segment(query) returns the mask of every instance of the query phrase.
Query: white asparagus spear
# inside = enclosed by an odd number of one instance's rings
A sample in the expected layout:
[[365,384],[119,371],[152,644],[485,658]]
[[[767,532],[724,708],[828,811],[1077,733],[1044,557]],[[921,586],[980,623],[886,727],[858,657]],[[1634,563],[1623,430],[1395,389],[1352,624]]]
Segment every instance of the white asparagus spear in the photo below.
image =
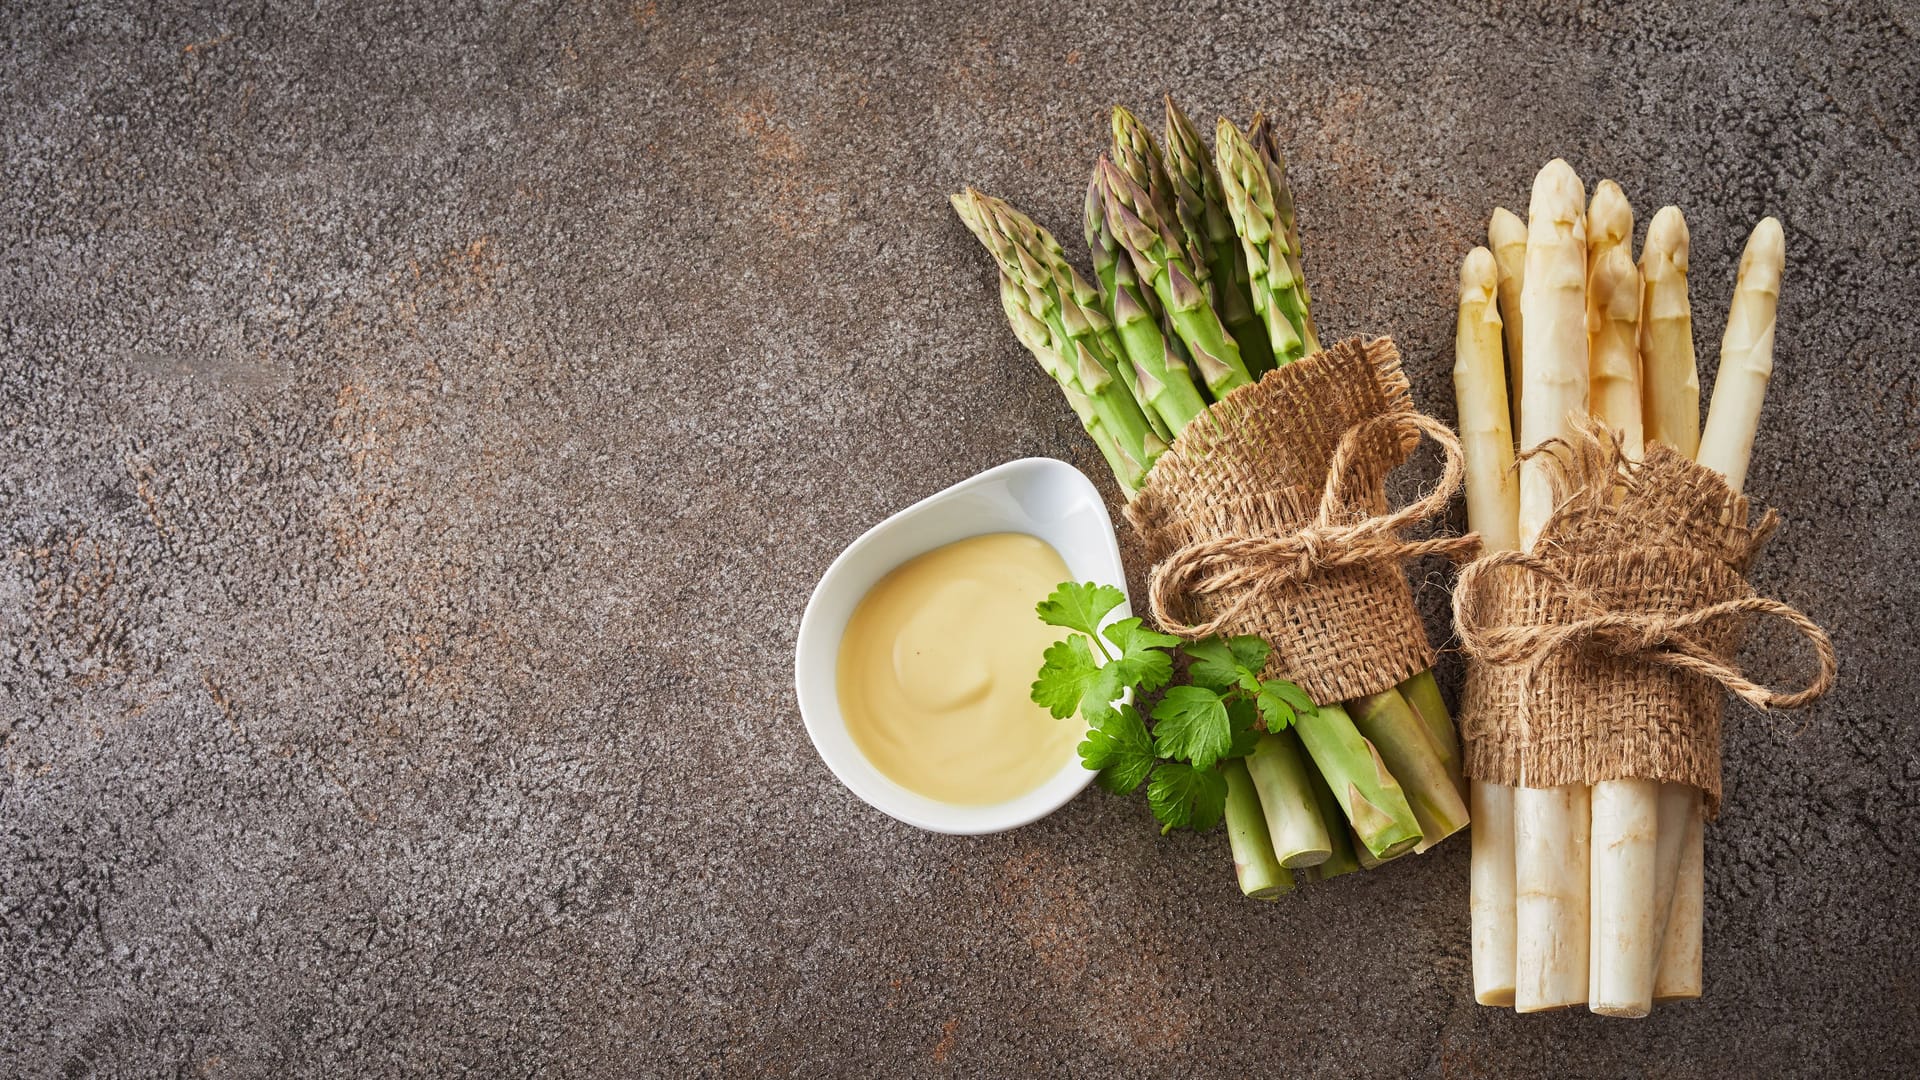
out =
[[1515,455],[1502,361],[1502,319],[1495,302],[1497,269],[1494,257],[1485,247],[1475,247],[1461,266],[1455,361],[1453,375],[1466,477],[1465,484],[1469,528],[1480,534],[1486,551],[1516,550],[1518,546],[1518,489],[1512,468]]
[[1652,780],[1629,778],[1600,781],[1591,788],[1591,906],[1589,1008],[1599,1015],[1642,1018],[1652,1011],[1656,955],[1660,945],[1664,920],[1656,892],[1657,830],[1660,783]]
[[[1774,329],[1785,256],[1783,231],[1779,220],[1768,216],[1755,227],[1743,253],[1721,351],[1720,367],[1696,461],[1725,475],[1733,491],[1741,492],[1773,363]],[[1703,809],[1697,789],[1688,800],[1676,796],[1662,804],[1673,808],[1661,817],[1661,829],[1685,825],[1685,831],[1653,990],[1656,1002],[1699,998],[1703,984],[1704,844]]]
[[1584,784],[1543,788],[1521,787],[1514,788],[1514,822],[1516,890],[1516,1012],[1527,1013],[1580,1006],[1587,1000],[1589,964],[1588,845],[1590,830],[1590,791]]
[[[1642,1017],[1651,1011],[1655,961],[1663,920],[1655,895],[1655,861],[1658,782],[1628,778],[1597,782],[1591,792],[1589,1008],[1600,1015]],[[1621,433],[1624,451],[1637,460],[1643,449],[1638,321],[1642,296],[1639,273],[1631,258],[1632,210],[1623,190],[1609,179],[1597,186],[1588,211],[1589,259],[1587,308],[1592,415]]]
[[1475,1000],[1482,1005],[1509,1007],[1515,1005],[1516,959],[1516,902],[1514,804],[1515,788],[1504,784],[1476,780],[1470,781],[1470,810],[1472,837],[1470,857],[1470,909]]
[[[1696,863],[1703,859],[1703,852],[1689,852],[1688,843],[1698,844],[1704,839],[1697,826],[1702,818],[1701,792],[1691,785],[1674,781],[1659,784],[1655,865],[1654,910],[1658,916],[1659,925],[1653,951],[1653,1001],[1671,1000],[1678,995],[1662,995],[1660,975],[1667,974],[1670,990],[1675,979],[1684,982],[1689,965],[1697,984],[1699,968],[1697,959],[1690,964],[1680,959],[1690,937],[1692,955],[1699,956],[1698,913],[1692,917],[1694,933],[1685,931],[1675,917],[1674,901],[1678,887],[1682,865],[1690,853]],[[1701,905],[1703,880],[1689,892],[1697,909]]]
[[1644,286],[1640,328],[1643,420],[1645,441],[1666,443],[1691,459],[1697,454],[1700,437],[1700,393],[1687,286],[1687,275],[1690,241],[1684,217],[1676,206],[1662,207],[1649,226],[1639,265]]
[[[1687,284],[1690,238],[1683,214],[1676,206],[1663,207],[1650,223],[1642,253],[1643,307],[1641,327],[1643,416],[1646,440],[1664,442],[1691,458],[1698,454],[1700,438],[1700,391]],[[1701,794],[1689,784],[1670,782],[1661,784],[1657,817],[1655,908],[1663,924],[1655,961],[1655,1001],[1684,997],[1689,975],[1698,993],[1703,880],[1697,875],[1683,890],[1677,885],[1684,854],[1696,865],[1703,864],[1703,851],[1687,847],[1703,843]],[[1677,888],[1691,896],[1693,915],[1673,909]]]
[[1490,220],[1488,230],[1489,245],[1497,266],[1500,315],[1503,319],[1509,387],[1513,390],[1508,394],[1514,434],[1520,430],[1520,389],[1523,385],[1523,319],[1520,302],[1526,258],[1527,226],[1518,216],[1503,207],[1496,207]]
[[1621,433],[1627,454],[1638,460],[1643,450],[1638,332],[1641,298],[1640,275],[1631,258],[1632,210],[1618,183],[1604,179],[1596,188],[1587,217],[1589,244],[1587,311],[1591,414]]
[[[1514,447],[1502,353],[1502,322],[1495,300],[1500,274],[1490,250],[1477,247],[1467,255],[1460,272],[1454,382],[1466,476],[1468,527],[1481,535],[1486,551],[1517,549],[1518,491],[1512,470]],[[1513,788],[1476,780],[1470,787],[1472,838],[1470,862],[1470,909],[1475,1000],[1481,1004],[1508,1007],[1514,1004],[1514,929]]]
[[1698,999],[1703,991],[1704,840],[1704,819],[1698,790],[1685,785],[1674,784],[1667,787],[1685,788],[1690,794],[1691,811],[1678,824],[1685,826],[1667,930],[1662,943],[1654,987],[1654,1002],[1665,1002]]
[[1768,216],[1755,227],[1742,256],[1707,419],[1696,461],[1723,474],[1734,491],[1742,491],[1761,408],[1773,368],[1774,324],[1784,262],[1784,237],[1779,220]]
[[[1572,421],[1588,409],[1588,356],[1585,326],[1585,192],[1578,176],[1564,160],[1554,159],[1536,177],[1530,203],[1527,254],[1520,304],[1524,323],[1521,445],[1530,448],[1570,434]],[[1518,787],[1514,794],[1516,902],[1516,1010],[1530,1012],[1583,1004],[1587,996],[1589,791],[1583,784],[1546,788]],[[1536,456],[1521,464],[1518,533],[1523,548],[1530,550],[1555,503],[1549,463]]]
[[1595,186],[1587,212],[1587,270],[1589,278],[1602,259],[1616,247],[1630,244],[1633,227],[1633,216],[1630,204],[1619,184],[1611,179],[1603,179]]
[[[1554,159],[1536,177],[1530,208],[1527,253],[1521,300],[1525,337],[1523,349],[1528,361],[1523,372],[1521,445],[1528,449],[1571,435],[1573,422],[1587,414],[1589,381],[1585,311],[1586,281],[1584,189],[1579,178],[1563,159]],[[1538,456],[1521,464],[1518,536],[1524,549],[1530,549],[1554,506],[1552,464]]]
[[[1646,441],[1665,443],[1691,458],[1698,454],[1700,439],[1700,392],[1687,283],[1690,239],[1684,216],[1676,206],[1664,206],[1648,226],[1640,263],[1643,285],[1641,332],[1643,417]],[[1689,979],[1698,994],[1703,879],[1697,871],[1684,891],[1691,899],[1691,915],[1673,909],[1683,859],[1697,870],[1702,867],[1701,797],[1698,789],[1683,783],[1661,783],[1657,813],[1654,909],[1661,921],[1654,989],[1655,1002],[1683,996]]]

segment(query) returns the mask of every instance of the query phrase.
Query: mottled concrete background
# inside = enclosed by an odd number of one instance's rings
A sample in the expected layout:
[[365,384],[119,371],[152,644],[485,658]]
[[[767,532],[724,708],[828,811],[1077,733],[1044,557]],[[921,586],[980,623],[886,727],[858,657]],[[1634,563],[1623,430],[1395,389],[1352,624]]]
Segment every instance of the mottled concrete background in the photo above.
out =
[[[1399,16],[1300,3],[1259,13],[1234,5],[840,4],[810,9],[662,2],[587,11],[520,3],[324,14],[251,5],[7,5],[0,56],[0,743],[0,1075],[691,1075],[1720,1075],[1892,1073],[1920,1051],[1920,822],[1916,305],[1920,72],[1911,7],[1662,2],[1634,14],[1419,4]],[[1008,195],[1075,240],[1078,195],[1113,101],[1148,109],[1169,88],[1200,118],[1275,108],[1295,169],[1322,327],[1397,334],[1420,401],[1446,417],[1454,267],[1497,202],[1523,209],[1531,174],[1552,154],[1622,182],[1642,213],[1679,201],[1692,222],[1698,329],[1710,375],[1743,231],[1766,212],[1785,219],[1791,254],[1775,383],[1749,487],[1790,519],[1757,582],[1832,626],[1845,681],[1826,703],[1780,722],[1731,711],[1726,816],[1709,835],[1707,998],[1637,1023],[1513,1016],[1469,1000],[1465,843],[1263,907],[1236,896],[1221,836],[1159,839],[1142,804],[1091,794],[1036,827],[977,841],[921,835],[862,807],[837,785],[807,745],[790,689],[789,654],[805,595],[835,552],[875,519],[974,471],[1026,453],[1099,460],[1001,322],[988,265],[943,202],[964,181]],[[1793,675],[1798,652],[1771,635],[1746,650],[1755,669]],[[1445,634],[1438,566],[1421,604]]]

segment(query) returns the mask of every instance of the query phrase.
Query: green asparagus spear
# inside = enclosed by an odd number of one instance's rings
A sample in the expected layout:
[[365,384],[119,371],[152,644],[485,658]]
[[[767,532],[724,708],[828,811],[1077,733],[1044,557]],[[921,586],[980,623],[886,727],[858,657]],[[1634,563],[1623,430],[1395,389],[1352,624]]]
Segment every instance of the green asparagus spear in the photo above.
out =
[[1423,721],[1395,688],[1349,702],[1357,729],[1374,745],[1403,790],[1423,834],[1416,851],[1426,850],[1467,825],[1469,816],[1466,804],[1442,760]]
[[1323,705],[1309,713],[1299,713],[1293,726],[1332,790],[1342,812],[1372,856],[1382,858],[1408,850],[1421,840],[1421,829],[1400,786],[1373,745],[1358,732],[1351,718],[1340,705]]
[[1085,347],[1093,360],[1124,385],[1127,392],[1141,411],[1155,437],[1147,442],[1144,463],[1149,468],[1173,433],[1154,412],[1140,390],[1138,376],[1103,309],[1104,303],[1099,290],[1087,282],[1067,259],[1055,238],[1002,200],[982,195],[977,200],[985,209],[985,216],[1017,245],[1016,250],[1038,266],[1037,278],[1051,277],[1057,299],[1059,322],[1068,339]]
[[1123,106],[1115,106],[1112,116],[1112,142],[1111,162],[1146,194],[1161,217],[1171,221],[1176,209],[1173,186],[1160,151],[1151,135],[1137,117]]
[[1432,672],[1428,669],[1401,683],[1398,689],[1420,716],[1430,735],[1457,788],[1464,794],[1467,790],[1462,773],[1462,764],[1457,733]]
[[1291,275],[1298,290],[1303,311],[1302,334],[1308,355],[1321,351],[1311,307],[1311,295],[1302,266],[1303,249],[1295,209],[1295,202],[1287,172],[1287,162],[1265,113],[1258,113],[1249,131],[1249,140],[1259,152],[1266,167],[1273,191],[1277,220],[1284,228]]
[[1346,824],[1343,812],[1320,771],[1315,768],[1307,770],[1322,820],[1326,823],[1330,842],[1330,854],[1326,860],[1310,869],[1318,881],[1361,870],[1356,854],[1351,830]]
[[1177,436],[1207,405],[1183,360],[1168,349],[1159,320],[1159,306],[1151,291],[1141,288],[1130,256],[1126,256],[1108,228],[1102,189],[1097,180],[1088,187],[1086,225],[1089,248],[1095,252],[1095,264],[1116,333],[1135,373],[1135,388],[1142,404],[1165,425],[1168,437]]
[[1246,766],[1259,796],[1273,850],[1283,867],[1296,868],[1323,863],[1332,853],[1329,831],[1315,800],[1307,766],[1298,737],[1286,730],[1261,736],[1254,751],[1246,758]]
[[1226,203],[1247,260],[1253,306],[1268,334],[1276,365],[1287,364],[1311,352],[1306,339],[1307,307],[1290,259],[1285,225],[1279,219],[1271,177],[1262,154],[1229,120],[1221,119],[1217,127],[1215,152]]
[[1415,849],[1411,848],[1402,848],[1383,856],[1376,856],[1366,848],[1364,844],[1359,843],[1356,835],[1353,846],[1357,862],[1360,868],[1369,871],[1377,868]]
[[1111,437],[1119,459],[1115,464],[1116,478],[1129,493],[1139,488],[1151,463],[1166,448],[1117,374],[1120,362],[1110,326],[1097,311],[1089,313],[1074,299],[1076,273],[1065,261],[1053,237],[1003,202],[971,189],[951,199],[957,213],[999,262],[1002,271],[1026,299],[1028,314],[1048,328],[1050,341],[1088,399],[1101,429]]
[[1260,803],[1245,763],[1239,759],[1231,759],[1220,764],[1228,788],[1224,814],[1237,877],[1244,895],[1256,899],[1271,900],[1293,890],[1293,877],[1276,859]]
[[1211,154],[1196,128],[1168,95],[1165,100],[1165,166],[1172,185],[1176,216],[1190,251],[1201,252],[1208,267],[1213,303],[1224,324],[1235,338],[1250,373],[1257,374],[1271,366],[1272,349],[1263,326],[1252,305],[1247,262],[1228,213]]
[[[1027,295],[1003,272],[1000,276],[1002,306],[1015,335],[1060,387],[1070,407],[1101,451],[1123,487],[1127,486],[1124,478],[1128,473],[1128,460],[1111,434],[1102,427],[1090,400],[1080,386],[1072,365],[1054,346],[1048,326],[1033,317],[1029,310]],[[1129,496],[1135,490],[1128,487]]]
[[1084,204],[1083,231],[1090,255],[1096,281],[1103,295],[1113,297],[1116,286],[1116,270],[1125,254],[1107,226],[1104,207],[1099,194],[1100,186],[1097,172],[1090,180]]
[[[1139,300],[1139,282],[1133,280],[1131,259],[1122,258],[1113,233],[1106,228],[1106,214],[1098,205],[1098,184],[1088,183],[1084,226],[1087,233],[1087,251],[1092,257],[1092,274],[1099,287],[1089,286],[1076,273],[1070,277],[1075,284],[1073,296],[1080,306],[1115,320],[1117,308],[1128,309],[1119,297],[1119,290],[1132,286],[1135,300]],[[1119,376],[1160,438],[1170,440],[1178,429],[1168,425],[1147,396],[1140,391],[1140,353],[1157,360],[1164,350],[1154,343],[1151,348],[1139,339],[1139,331],[1130,339],[1126,328],[1115,325],[1114,332],[1119,335]],[[1067,262],[1063,253],[1059,261]]]

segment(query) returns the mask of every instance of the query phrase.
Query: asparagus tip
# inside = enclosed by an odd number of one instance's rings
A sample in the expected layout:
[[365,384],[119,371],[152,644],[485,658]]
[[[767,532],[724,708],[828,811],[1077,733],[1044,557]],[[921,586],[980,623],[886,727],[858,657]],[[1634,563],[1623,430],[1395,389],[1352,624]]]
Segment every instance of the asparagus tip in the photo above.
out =
[[1678,207],[1669,205],[1661,208],[1649,224],[1643,248],[1643,264],[1650,266],[1659,263],[1654,253],[1659,253],[1679,271],[1686,272],[1690,245],[1690,236],[1683,214]]
[[1587,233],[1590,244],[1599,247],[1618,245],[1630,241],[1633,225],[1633,212],[1624,192],[1618,183],[1610,179],[1604,179],[1595,186],[1588,212]]
[[1461,297],[1463,302],[1470,297],[1483,300],[1491,296],[1497,285],[1497,265],[1490,250],[1486,247],[1476,246],[1468,254],[1462,263],[1459,279]]
[[1529,217],[1562,223],[1577,217],[1584,226],[1586,200],[1584,186],[1579,176],[1563,158],[1555,158],[1540,170],[1534,181],[1529,209]]

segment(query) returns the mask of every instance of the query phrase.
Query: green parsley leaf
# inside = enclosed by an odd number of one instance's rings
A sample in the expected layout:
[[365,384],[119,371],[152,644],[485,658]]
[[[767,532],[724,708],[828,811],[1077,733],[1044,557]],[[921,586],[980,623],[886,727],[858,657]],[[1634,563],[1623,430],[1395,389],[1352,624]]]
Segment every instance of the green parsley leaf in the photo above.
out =
[[1139,713],[1130,705],[1122,705],[1109,718],[1093,724],[1077,750],[1085,767],[1099,772],[1097,782],[1107,790],[1119,794],[1131,793],[1146,778],[1156,761],[1151,738]]
[[1195,683],[1223,691],[1236,686],[1251,692],[1258,692],[1260,671],[1265,667],[1271,651],[1267,643],[1257,636],[1242,635],[1229,638],[1210,637],[1183,647],[1183,651],[1194,660],[1189,673]]
[[1260,694],[1271,694],[1282,701],[1286,701],[1286,707],[1302,717],[1311,717],[1319,708],[1302,688],[1283,678],[1268,678],[1260,684]]
[[1181,650],[1192,659],[1188,673],[1194,684],[1225,692],[1238,684],[1239,668],[1226,641],[1216,636],[1184,645]]
[[1208,768],[1232,748],[1232,725],[1226,704],[1219,693],[1200,686],[1177,686],[1168,690],[1153,710],[1155,749],[1163,757],[1190,760],[1197,768]]
[[1258,713],[1253,702],[1237,696],[1228,702],[1227,708],[1232,731],[1232,740],[1228,751],[1222,758],[1245,757],[1253,752],[1262,732],[1255,726]]
[[1264,639],[1253,635],[1239,635],[1228,639],[1227,644],[1235,660],[1242,670],[1257,676],[1265,666],[1271,654],[1271,647]]
[[1268,732],[1278,732],[1294,721],[1294,709],[1281,692],[1282,686],[1292,686],[1292,682],[1284,682],[1278,678],[1271,678],[1260,683],[1260,694],[1253,699],[1260,707],[1260,718],[1267,722]]
[[1111,702],[1121,694],[1120,672],[1116,664],[1101,665],[1092,652],[1087,637],[1076,634],[1049,647],[1043,654],[1044,663],[1030,691],[1031,700],[1047,709],[1054,717],[1064,719],[1079,711],[1091,722],[1112,715]]
[[1209,829],[1218,822],[1223,812],[1226,795],[1225,778],[1214,769],[1198,769],[1183,763],[1166,761],[1155,769],[1148,787],[1148,800],[1155,817],[1163,824],[1163,834],[1174,828],[1185,827],[1200,831]]
[[1145,629],[1140,618],[1133,617],[1115,622],[1104,630],[1105,637],[1120,650],[1120,656],[1113,662],[1120,666],[1120,676],[1123,683],[1136,686],[1140,691],[1148,692],[1159,689],[1172,679],[1172,655],[1166,650],[1180,643],[1179,638]]
[[1036,612],[1044,623],[1079,631],[1090,636],[1098,635],[1100,621],[1116,607],[1125,601],[1125,595],[1120,589],[1106,585],[1068,582],[1059,585],[1049,597],[1036,605]]

